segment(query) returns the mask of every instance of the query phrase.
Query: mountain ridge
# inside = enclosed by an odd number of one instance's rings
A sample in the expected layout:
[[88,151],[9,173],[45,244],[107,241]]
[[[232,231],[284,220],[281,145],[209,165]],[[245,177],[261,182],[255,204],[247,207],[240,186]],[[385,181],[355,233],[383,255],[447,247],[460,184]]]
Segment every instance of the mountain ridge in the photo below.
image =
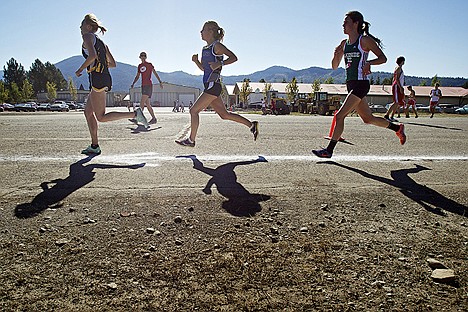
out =
[[[223,76],[223,83],[230,85],[243,81],[246,78],[253,82],[264,80],[271,83],[284,81],[290,82],[294,76],[299,83],[312,83],[317,79],[324,80],[331,77],[335,83],[345,83],[345,70],[341,67],[335,70],[313,66],[308,68],[297,70],[292,69],[285,66],[274,65],[265,69],[248,74]],[[119,62],[117,62],[117,67],[110,69],[113,81],[113,91],[128,91],[137,71],[137,66]],[[75,70],[83,63],[83,58],[80,54],[63,60],[55,64],[67,81],[71,77],[79,89],[81,85],[86,90],[89,85],[87,74],[85,74],[80,77],[75,77]],[[202,79],[202,75],[193,75],[180,71],[169,72],[158,72],[160,78],[165,82],[203,89]],[[444,86],[461,86],[466,82],[466,78],[456,77],[438,77]],[[419,85],[424,79],[429,85],[432,78],[426,77],[405,76],[405,85]],[[375,81],[378,77],[381,81],[386,78],[391,78],[393,74],[385,72],[376,72],[371,75]],[[3,79],[3,69],[0,73],[0,79]]]

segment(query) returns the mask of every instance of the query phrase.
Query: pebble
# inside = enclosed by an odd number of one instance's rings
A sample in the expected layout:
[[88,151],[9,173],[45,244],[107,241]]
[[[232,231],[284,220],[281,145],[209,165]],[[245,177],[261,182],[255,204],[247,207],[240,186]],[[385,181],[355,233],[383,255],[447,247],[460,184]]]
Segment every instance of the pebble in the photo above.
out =
[[147,259],[150,258],[150,253],[144,253],[143,256],[143,258]]
[[327,211],[328,209],[328,204],[322,204],[320,208],[322,209],[320,210]]
[[301,227],[300,230],[301,233],[305,233],[308,232],[308,227]]
[[426,260],[429,266],[433,269],[447,269],[447,267],[441,262],[433,258],[429,258]]
[[189,207],[188,210],[189,212],[193,212],[194,210],[194,208],[193,207]]
[[441,283],[453,281],[456,279],[456,275],[455,275],[453,270],[449,269],[435,269],[432,273],[431,278],[436,282],[443,282]]
[[180,240],[176,240],[175,243],[177,246],[180,246],[184,243]]
[[62,246],[70,242],[69,241],[69,240],[65,238],[61,239],[60,239],[55,242],[56,245],[58,246]]
[[146,231],[148,234],[152,234],[155,233],[155,229],[150,227],[151,228],[147,228]]
[[182,223],[182,221],[183,221],[181,216],[176,216],[174,220],[175,223]]
[[109,288],[113,290],[117,289],[117,284],[114,282],[112,282],[106,285],[108,288]]
[[92,219],[88,218],[87,218],[82,222],[85,224],[89,224],[96,223],[96,221]]
[[279,232],[278,228],[274,227],[270,227],[270,232],[273,234],[279,234]]

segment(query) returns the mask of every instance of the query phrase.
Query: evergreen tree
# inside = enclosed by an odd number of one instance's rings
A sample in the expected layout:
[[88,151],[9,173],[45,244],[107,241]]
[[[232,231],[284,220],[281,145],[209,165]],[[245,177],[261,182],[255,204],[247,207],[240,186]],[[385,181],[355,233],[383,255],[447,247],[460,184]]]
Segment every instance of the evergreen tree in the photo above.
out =
[[13,82],[10,84],[9,91],[9,96],[8,101],[12,103],[17,103],[21,102],[22,98],[22,96],[18,86],[15,82]]
[[419,85],[420,86],[427,86],[427,82],[424,78],[423,81],[422,79]]
[[[68,85],[68,89],[70,93],[72,102],[77,100],[77,89],[71,77],[69,77]],[[223,84],[222,84],[224,88],[223,87],[223,91],[225,89],[225,85]],[[227,89],[226,92],[227,94]]]
[[431,82],[431,86],[435,86],[436,83],[439,83],[440,85],[440,80],[437,75],[437,74],[432,78]]
[[243,104],[244,108],[248,106],[248,100],[249,96],[253,91],[252,87],[250,87],[250,80],[246,78],[243,82],[242,85],[239,96],[240,96],[240,99]]
[[375,83],[376,85],[380,85],[381,83],[380,76],[377,76],[376,82]]
[[45,66],[45,75],[46,81],[48,81],[54,83],[56,87],[56,89],[63,90],[67,88],[67,82],[63,76],[63,75],[59,69],[55,67],[56,66],[50,63],[51,62],[47,62],[43,65]]
[[5,82],[7,86],[11,87],[12,84],[15,83],[17,87],[22,85],[24,81],[26,78],[26,74],[23,66],[17,62],[14,58],[11,58],[3,68],[4,70],[4,82]]
[[333,77],[329,76],[331,77],[326,78],[323,83],[326,84],[334,84],[334,81]]
[[39,92],[44,92],[46,89],[46,84],[47,80],[46,75],[46,69],[44,64],[38,59],[36,59],[33,64],[32,64],[30,69],[27,74],[28,78],[32,85],[33,89],[36,94]]
[[319,92],[321,90],[321,86],[320,81],[319,79],[315,79],[313,83],[312,84],[312,93],[310,95],[311,98],[313,99],[315,95],[315,92]]

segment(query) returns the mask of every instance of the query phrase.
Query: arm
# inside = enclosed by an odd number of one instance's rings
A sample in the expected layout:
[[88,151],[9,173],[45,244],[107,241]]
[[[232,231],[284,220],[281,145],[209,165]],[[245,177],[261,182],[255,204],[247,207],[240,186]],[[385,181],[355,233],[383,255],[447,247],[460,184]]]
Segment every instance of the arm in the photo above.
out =
[[224,65],[232,64],[238,60],[237,56],[231,51],[221,43],[217,42],[215,46],[214,50],[217,55],[226,55],[228,58],[221,63],[222,62],[211,62],[210,65],[213,70],[221,67]]
[[344,52],[343,47],[345,43],[345,40],[343,40],[340,44],[340,45],[336,47],[334,51],[334,55],[332,61],[332,67],[334,70],[337,69],[344,55]]
[[88,33],[83,35],[83,44],[85,48],[86,48],[88,52],[88,56],[84,62],[75,73],[76,76],[79,77],[82,75],[82,71],[89,66],[92,65],[97,57],[97,55],[93,42],[93,35]]
[[106,46],[106,57],[109,69],[110,68],[114,68],[116,67],[116,63],[114,58],[109,49],[107,45]]
[[378,58],[372,60],[368,60],[365,64],[363,68],[363,71],[366,75],[371,73],[370,65],[378,65],[386,63],[387,59],[387,58],[381,49],[377,44],[371,37],[365,36],[361,38],[361,44],[362,48],[366,51],[372,51],[374,55]]
[[194,54],[192,57],[192,61],[196,64],[199,69],[203,71],[204,70],[202,65],[198,58],[198,54]]
[[133,83],[131,84],[131,88],[133,88],[135,83],[137,82],[140,76],[140,73],[137,68],[137,74],[134,79]]
[[154,68],[154,66],[152,71],[155,76],[158,80],[161,88],[163,88],[163,84],[161,79],[160,78],[158,74]]

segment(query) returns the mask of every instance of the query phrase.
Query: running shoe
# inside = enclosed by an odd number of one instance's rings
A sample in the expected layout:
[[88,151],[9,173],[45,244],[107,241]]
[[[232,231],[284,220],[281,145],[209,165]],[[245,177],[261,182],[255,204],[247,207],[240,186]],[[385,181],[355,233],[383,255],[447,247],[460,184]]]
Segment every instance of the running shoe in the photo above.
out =
[[137,108],[136,110],[136,114],[135,119],[138,121],[136,122],[143,124],[147,129],[149,126],[148,122],[141,109],[142,108]]
[[191,141],[190,138],[187,138],[183,140],[176,140],[175,142],[180,145],[185,146],[191,147],[195,147],[195,142]]
[[90,145],[85,149],[81,151],[81,154],[90,155],[97,155],[101,154],[101,150],[99,146],[95,148],[94,148]]
[[254,137],[254,140],[255,142],[259,133],[258,126],[258,121],[253,121],[250,130]]
[[399,129],[396,133],[397,136],[399,137],[401,145],[404,145],[406,141],[406,136],[404,130],[404,125],[402,124],[400,124],[400,128]]
[[152,124],[156,124],[157,122],[157,118],[153,118],[147,123]]
[[312,153],[316,155],[317,157],[324,158],[330,158],[332,157],[332,153],[328,153],[330,152],[325,148],[318,150],[312,150]]

